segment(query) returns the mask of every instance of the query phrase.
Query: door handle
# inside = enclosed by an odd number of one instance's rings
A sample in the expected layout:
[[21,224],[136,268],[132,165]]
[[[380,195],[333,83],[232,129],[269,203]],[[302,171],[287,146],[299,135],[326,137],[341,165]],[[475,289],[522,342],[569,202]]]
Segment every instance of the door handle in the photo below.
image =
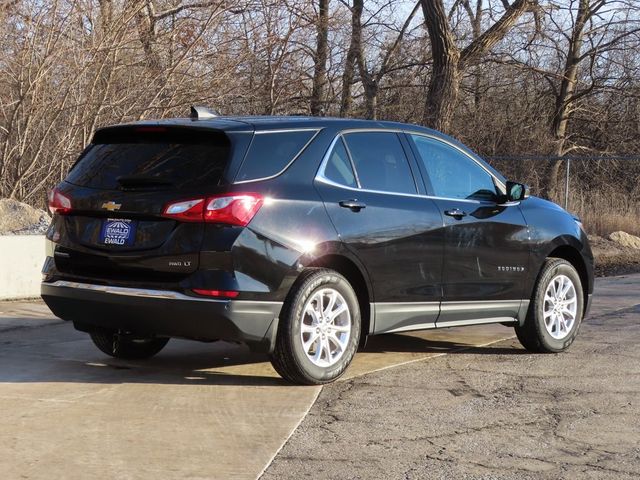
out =
[[459,220],[467,215],[466,212],[463,211],[457,208],[456,208],[449,210],[445,210],[445,215],[453,217]]
[[354,212],[358,212],[363,209],[366,208],[366,204],[362,202],[360,202],[354,199],[349,199],[351,200],[344,200],[339,202],[339,205],[344,208],[348,208],[352,211]]

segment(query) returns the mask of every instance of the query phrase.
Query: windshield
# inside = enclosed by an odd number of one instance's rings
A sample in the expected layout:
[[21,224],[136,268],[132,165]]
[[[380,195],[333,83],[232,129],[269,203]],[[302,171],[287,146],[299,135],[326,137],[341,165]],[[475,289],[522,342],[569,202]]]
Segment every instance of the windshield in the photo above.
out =
[[136,136],[130,134],[110,136],[97,136],[98,143],[93,143],[72,169],[66,179],[70,183],[81,186],[102,189],[160,188],[173,188],[182,190],[219,185],[228,162],[230,146],[225,135],[217,133],[205,135],[190,135],[184,131],[178,136],[160,132],[151,135],[147,133]]

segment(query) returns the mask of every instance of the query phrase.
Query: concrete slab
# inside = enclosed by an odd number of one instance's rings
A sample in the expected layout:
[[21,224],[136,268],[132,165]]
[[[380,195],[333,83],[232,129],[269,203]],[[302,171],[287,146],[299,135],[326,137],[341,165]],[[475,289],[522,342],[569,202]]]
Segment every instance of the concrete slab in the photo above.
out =
[[[5,478],[63,478],[70,479],[101,478],[255,478],[268,463],[305,414],[317,396],[319,388],[302,388],[285,385],[264,361],[264,357],[253,356],[245,348],[226,344],[210,345],[181,341],[172,342],[159,358],[140,363],[114,361],[97,352],[85,335],[72,330],[70,325],[54,325],[37,329],[8,331],[3,337],[0,352],[0,420],[0,470]],[[225,373],[225,366],[238,362],[249,365],[260,362],[263,375],[238,376]]]
[[1,235],[0,240],[0,286],[0,300],[38,297],[40,293],[41,269],[45,259],[45,235]]
[[0,332],[17,328],[28,328],[35,327],[57,323],[62,323],[63,321],[53,316],[51,312],[44,302],[40,300],[30,300],[28,301],[0,301]]
[[[173,340],[158,357],[144,362],[123,362],[106,357],[94,348],[87,336],[47,315],[43,305],[0,302],[0,408],[0,470],[5,478],[42,478],[63,477],[67,479],[106,478],[144,479],[149,478],[257,478],[305,415],[319,393],[319,388],[290,386],[279,379],[263,355],[252,354],[244,347],[225,343],[207,344]],[[346,378],[472,346],[487,345],[513,336],[513,329],[500,326],[479,326],[373,338],[364,352],[359,352]],[[631,306],[638,299],[640,276],[603,280],[593,311]],[[41,328],[25,328],[39,324]]]

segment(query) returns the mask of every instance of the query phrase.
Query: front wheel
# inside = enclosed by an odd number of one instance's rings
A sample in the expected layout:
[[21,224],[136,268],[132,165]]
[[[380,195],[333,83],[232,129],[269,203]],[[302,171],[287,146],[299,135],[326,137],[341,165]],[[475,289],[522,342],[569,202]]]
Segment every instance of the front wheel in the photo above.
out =
[[283,308],[280,318],[275,348],[270,358],[275,369],[284,379],[297,384],[322,384],[330,382],[341,376],[350,363],[357,349],[361,325],[359,304],[353,288],[343,276],[332,270],[315,268],[304,271],[295,283]]
[[536,284],[527,315],[524,324],[515,327],[517,337],[522,345],[529,351],[547,353],[556,353],[566,350],[576,338],[583,314],[584,296],[580,277],[574,267],[564,259],[550,258],[545,261]]
[[91,338],[96,347],[104,353],[116,358],[133,360],[134,359],[143,359],[152,357],[163,349],[169,341],[169,338],[159,337],[142,337],[136,336],[116,331],[98,330],[90,333]]

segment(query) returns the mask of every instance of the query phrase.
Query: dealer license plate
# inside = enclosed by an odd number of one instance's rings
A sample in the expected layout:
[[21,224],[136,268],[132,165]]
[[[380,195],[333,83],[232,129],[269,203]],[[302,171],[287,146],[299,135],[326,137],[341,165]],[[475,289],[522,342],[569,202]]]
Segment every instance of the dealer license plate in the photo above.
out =
[[112,219],[110,218],[103,221],[100,236],[100,243],[107,245],[122,246],[130,246],[134,244],[137,223],[135,221],[128,219]]

